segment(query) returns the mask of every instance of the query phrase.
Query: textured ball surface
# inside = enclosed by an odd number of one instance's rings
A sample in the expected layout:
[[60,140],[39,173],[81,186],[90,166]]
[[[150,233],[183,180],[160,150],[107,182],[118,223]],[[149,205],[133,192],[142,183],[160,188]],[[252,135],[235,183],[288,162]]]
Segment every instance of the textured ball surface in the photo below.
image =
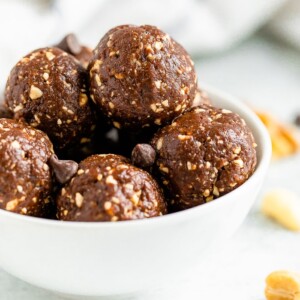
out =
[[39,217],[46,217],[52,207],[51,198],[50,198],[52,186],[52,175],[51,170],[48,164],[48,160],[53,153],[53,149],[52,144],[46,135],[40,131],[12,120],[2,118],[0,121],[0,208],[13,212],[21,214]]
[[149,25],[137,26],[123,25],[110,30],[101,40],[94,51],[94,56],[89,65],[91,98],[116,128],[130,128],[136,130],[146,127],[163,125],[169,123],[174,118],[192,106],[197,86],[197,78],[193,63],[184,48],[163,32],[157,28]]
[[192,109],[173,121],[171,125],[165,127],[156,134],[151,143],[152,147],[156,149],[157,154],[156,169],[166,190],[170,204],[177,209],[184,209],[208,202],[231,191],[244,183],[255,170],[256,162],[256,145],[252,134],[249,128],[243,119],[236,114],[226,109],[221,109],[203,105]]
[[166,213],[166,207],[160,189],[154,179],[148,173],[129,164],[127,160],[121,156],[110,154],[105,155],[94,155],[89,157],[80,163],[77,174],[62,190],[57,200],[57,215],[58,219],[68,221],[118,221],[148,218],[162,215]]
[[6,102],[8,107],[14,114],[15,119],[24,121],[33,127],[40,129],[46,133],[53,143],[56,149],[60,150],[65,148],[72,144],[84,142],[86,138],[94,127],[94,117],[87,93],[87,75],[85,70],[72,56],[57,48],[43,48],[32,52],[19,61],[12,70],[8,79],[6,87]]

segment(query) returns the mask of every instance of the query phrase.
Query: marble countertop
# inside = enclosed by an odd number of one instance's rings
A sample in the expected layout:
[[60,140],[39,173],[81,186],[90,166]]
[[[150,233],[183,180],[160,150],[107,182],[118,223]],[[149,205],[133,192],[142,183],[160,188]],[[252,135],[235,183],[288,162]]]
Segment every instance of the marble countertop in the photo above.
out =
[[[242,226],[232,238],[211,253],[205,262],[200,265],[196,264],[188,277],[179,282],[173,283],[166,283],[164,289],[154,290],[144,296],[143,300],[203,299],[208,300],[221,299],[241,300],[245,299],[254,300],[263,300],[264,281],[266,276],[273,270],[284,269],[300,271],[300,235],[286,230],[263,216],[259,210],[262,193],[270,188],[277,187],[288,188],[300,194],[299,176],[300,172],[300,155],[272,163],[261,194]],[[221,55],[196,59],[196,64],[200,80],[238,96],[255,108],[267,110],[285,121],[291,121],[300,110],[300,52],[279,44],[265,37],[260,33],[236,48]],[[0,300],[60,300],[67,299],[37,288],[33,287],[19,280],[0,270]]]

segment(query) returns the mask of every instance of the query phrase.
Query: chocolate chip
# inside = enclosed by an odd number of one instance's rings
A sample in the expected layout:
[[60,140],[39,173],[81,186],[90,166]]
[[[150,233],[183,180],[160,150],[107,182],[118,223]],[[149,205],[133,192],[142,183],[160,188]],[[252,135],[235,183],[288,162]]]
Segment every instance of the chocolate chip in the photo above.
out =
[[69,181],[76,173],[78,169],[78,165],[75,161],[69,160],[59,160],[57,156],[53,154],[49,159],[49,163],[53,170],[56,178],[59,183],[63,184]]
[[152,146],[151,146],[148,144],[137,144],[134,148],[131,155],[131,158],[134,165],[138,166],[143,168],[152,166],[153,165],[155,161],[156,153]]
[[0,104],[0,118],[6,118],[11,119],[13,118],[13,114],[4,104]]
[[298,114],[295,119],[295,121],[294,121],[297,126],[300,126],[300,114]]
[[58,48],[59,48],[64,51],[73,55],[79,54],[81,52],[82,48],[76,36],[72,33],[67,35],[56,45],[54,45]]

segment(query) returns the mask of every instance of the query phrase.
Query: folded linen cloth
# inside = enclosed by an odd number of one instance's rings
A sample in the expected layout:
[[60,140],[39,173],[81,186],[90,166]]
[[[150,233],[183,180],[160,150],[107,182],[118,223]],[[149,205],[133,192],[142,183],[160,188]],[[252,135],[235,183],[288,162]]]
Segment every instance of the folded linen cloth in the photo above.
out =
[[22,56],[33,49],[55,43],[65,34],[69,32],[75,32],[84,43],[95,46],[102,35],[110,28],[117,25],[126,23],[135,24],[154,24],[166,31],[182,44],[191,53],[197,55],[211,54],[228,49],[247,37],[267,23],[267,30],[282,39],[300,48],[300,2],[296,0],[274,0],[270,1],[252,0],[126,0],[91,0],[87,1],[77,0],[0,0],[1,23],[0,38],[1,42],[0,53],[0,67],[2,75],[0,79],[0,90],[5,85],[5,78],[13,64]]

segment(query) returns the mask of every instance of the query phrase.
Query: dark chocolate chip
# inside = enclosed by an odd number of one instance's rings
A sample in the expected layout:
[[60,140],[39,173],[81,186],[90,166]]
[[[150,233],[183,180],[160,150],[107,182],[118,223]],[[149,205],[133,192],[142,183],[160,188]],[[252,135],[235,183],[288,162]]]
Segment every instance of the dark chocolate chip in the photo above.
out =
[[49,163],[52,168],[56,178],[59,183],[63,184],[69,181],[76,173],[78,169],[78,165],[75,161],[69,160],[59,160],[57,156],[53,154],[49,159]]
[[296,116],[295,121],[294,121],[297,126],[300,126],[300,114]]
[[152,166],[153,165],[155,161],[156,153],[152,146],[148,144],[137,144],[134,148],[131,155],[132,163],[135,165],[143,168]]
[[82,48],[76,36],[72,33],[67,35],[56,45],[54,45],[58,48],[59,48],[64,51],[73,55],[76,55],[80,53],[82,49]]
[[0,118],[6,118],[11,119],[13,118],[13,114],[4,104],[0,104]]

